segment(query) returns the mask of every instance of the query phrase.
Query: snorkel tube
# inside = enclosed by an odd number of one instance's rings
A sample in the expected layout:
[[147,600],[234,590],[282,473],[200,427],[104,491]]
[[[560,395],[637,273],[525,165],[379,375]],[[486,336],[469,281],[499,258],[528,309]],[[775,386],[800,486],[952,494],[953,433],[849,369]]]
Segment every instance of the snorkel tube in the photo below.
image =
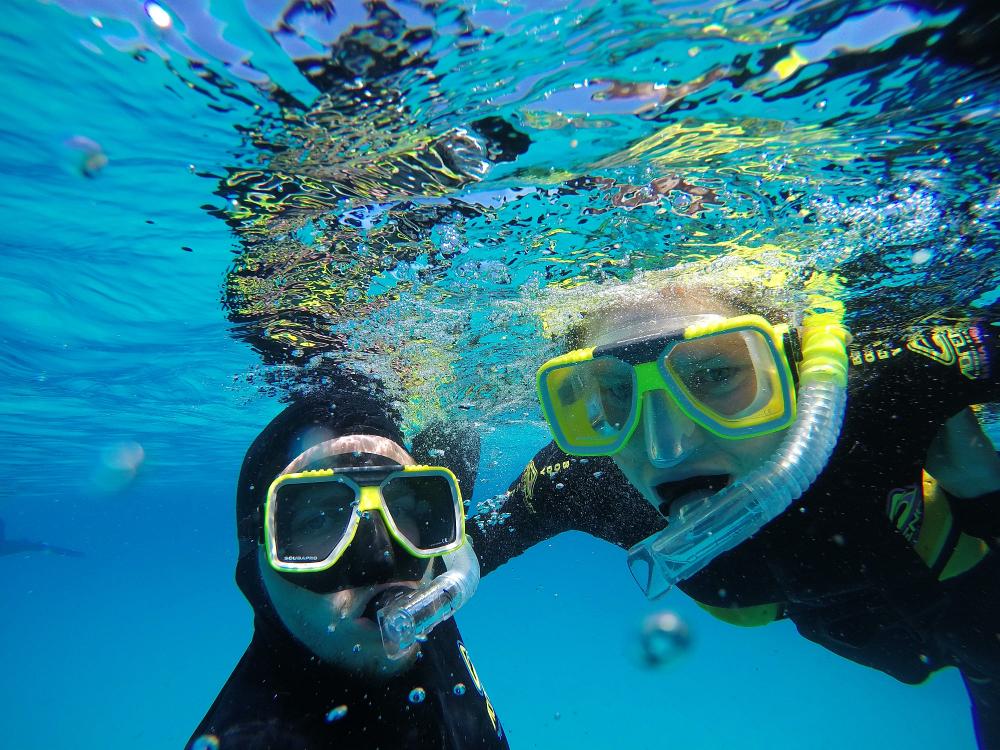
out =
[[480,567],[470,541],[468,537],[462,546],[442,557],[448,570],[411,593],[395,600],[377,612],[384,648],[390,659],[398,659],[404,656],[407,650],[419,641],[424,640],[433,628],[453,615],[474,594],[480,579]]
[[814,295],[803,318],[802,359],[799,370],[798,414],[775,453],[762,465],[696,505],[685,507],[679,516],[671,519],[666,529],[638,543],[629,550],[628,563],[633,576],[649,598],[656,598],[666,593],[672,585],[695,574],[716,557],[748,539],[805,493],[826,465],[839,437],[846,405],[847,362],[846,347],[848,333],[843,324],[843,304],[825,296]]

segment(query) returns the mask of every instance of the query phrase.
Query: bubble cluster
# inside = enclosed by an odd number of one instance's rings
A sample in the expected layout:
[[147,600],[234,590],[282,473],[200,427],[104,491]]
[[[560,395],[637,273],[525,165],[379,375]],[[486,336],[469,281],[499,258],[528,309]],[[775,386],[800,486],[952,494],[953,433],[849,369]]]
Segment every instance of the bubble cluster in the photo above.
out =
[[476,508],[472,518],[476,523],[481,531],[485,531],[487,527],[503,526],[511,514],[502,510],[510,496],[510,492],[504,492],[497,496],[480,501]]

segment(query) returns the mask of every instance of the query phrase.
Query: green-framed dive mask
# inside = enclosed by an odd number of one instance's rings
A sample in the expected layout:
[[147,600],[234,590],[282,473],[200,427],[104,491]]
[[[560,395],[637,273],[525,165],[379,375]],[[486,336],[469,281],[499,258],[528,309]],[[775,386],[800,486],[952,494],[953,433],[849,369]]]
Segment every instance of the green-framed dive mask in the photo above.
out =
[[537,388],[542,410],[557,444],[566,453],[583,456],[614,455],[628,443],[640,422],[645,394],[664,391],[686,416],[713,434],[726,439],[745,439],[781,430],[793,423],[796,413],[795,374],[796,351],[794,333],[787,325],[772,325],[760,316],[748,315],[726,318],[714,314],[671,319],[654,333],[604,345],[572,351],[545,362],[537,372]]

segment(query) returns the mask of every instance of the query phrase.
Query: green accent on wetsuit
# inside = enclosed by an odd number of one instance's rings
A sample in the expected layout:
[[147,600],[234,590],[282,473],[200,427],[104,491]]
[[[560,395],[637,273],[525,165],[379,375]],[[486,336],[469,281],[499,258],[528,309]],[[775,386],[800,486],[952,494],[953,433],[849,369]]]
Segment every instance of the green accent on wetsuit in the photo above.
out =
[[775,603],[743,607],[718,607],[695,601],[698,606],[716,618],[729,624],[744,627],[759,627],[781,619],[783,612],[782,604]]

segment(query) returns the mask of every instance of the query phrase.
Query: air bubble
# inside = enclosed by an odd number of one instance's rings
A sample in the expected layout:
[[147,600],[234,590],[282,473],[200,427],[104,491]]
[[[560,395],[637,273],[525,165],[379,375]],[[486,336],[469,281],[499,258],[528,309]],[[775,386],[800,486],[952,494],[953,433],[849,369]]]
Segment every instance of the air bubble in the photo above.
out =
[[330,710],[326,715],[326,722],[335,722],[345,717],[348,712],[348,707],[345,705],[340,705]]
[[65,141],[65,145],[74,152],[74,161],[76,170],[84,177],[93,178],[97,176],[110,161],[107,157],[101,145],[92,139],[81,135],[74,135]]
[[361,645],[357,643],[352,647],[352,652],[355,653],[359,653],[361,650]]
[[146,14],[156,26],[161,29],[167,29],[171,27],[172,23],[172,16],[162,7],[154,2],[146,2],[145,7]]
[[463,695],[466,691],[466,686],[462,683],[457,683],[453,688],[453,693],[457,696]]
[[410,703],[417,704],[421,703],[425,700],[426,696],[425,690],[421,687],[417,687],[410,691],[408,698]]
[[650,614],[644,620],[642,625],[641,640],[642,653],[645,664],[650,667],[662,667],[674,662],[690,649],[691,638],[688,626],[675,612],[663,611]]
[[217,736],[213,734],[204,734],[195,739],[191,746],[191,750],[217,750],[220,746],[220,742]]

